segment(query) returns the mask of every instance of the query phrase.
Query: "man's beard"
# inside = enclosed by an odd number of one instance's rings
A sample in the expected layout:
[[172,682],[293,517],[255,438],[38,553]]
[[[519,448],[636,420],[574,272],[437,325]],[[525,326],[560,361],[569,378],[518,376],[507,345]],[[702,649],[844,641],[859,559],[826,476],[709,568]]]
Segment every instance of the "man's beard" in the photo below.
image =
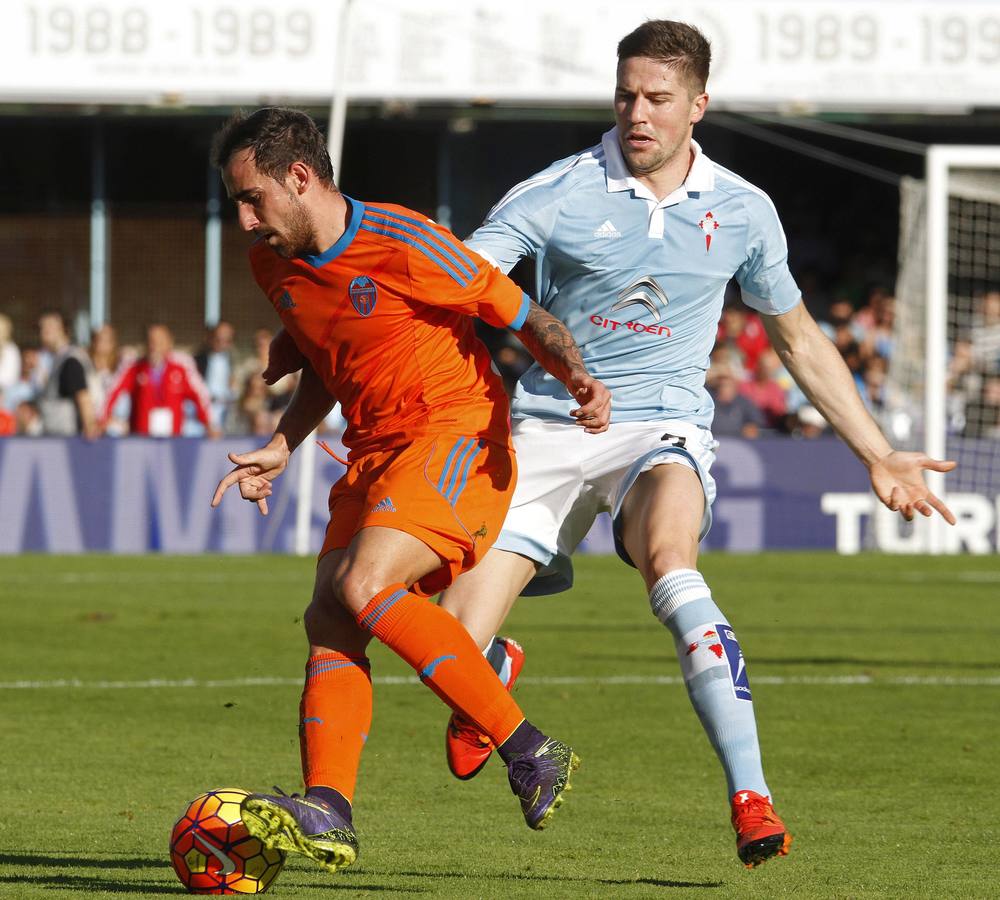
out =
[[315,231],[313,222],[309,213],[297,198],[293,198],[290,208],[290,213],[285,234],[275,234],[278,239],[273,248],[278,255],[284,258],[290,259],[305,255],[315,249]]
[[[640,177],[654,174],[669,164],[676,156],[680,149],[682,142],[678,141],[673,146],[665,147],[659,142],[654,149],[643,151],[632,151],[622,140],[620,147],[630,173],[633,177]],[[638,158],[642,155],[642,161]]]

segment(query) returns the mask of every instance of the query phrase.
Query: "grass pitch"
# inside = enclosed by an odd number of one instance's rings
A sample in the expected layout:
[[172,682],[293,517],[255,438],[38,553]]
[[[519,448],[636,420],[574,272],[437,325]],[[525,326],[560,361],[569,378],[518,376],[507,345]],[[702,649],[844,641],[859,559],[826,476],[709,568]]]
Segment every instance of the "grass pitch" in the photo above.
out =
[[[790,856],[749,872],[738,864],[720,769],[688,703],[669,636],[651,616],[637,575],[614,559],[579,558],[576,589],[558,597],[521,600],[505,630],[524,644],[529,657],[516,694],[528,715],[544,729],[573,743],[584,760],[567,803],[544,834],[527,830],[498,763],[467,784],[450,778],[443,757],[444,708],[388,651],[372,646],[376,715],[362,765],[355,814],[362,850],[357,866],[333,877],[293,857],[270,892],[277,898],[412,896],[467,898],[952,898],[1000,896],[997,747],[1000,723],[1000,565],[995,557],[935,558],[777,554],[738,556],[709,554],[701,566],[747,653],[769,786],[796,839]],[[299,788],[296,713],[305,646],[299,619],[311,586],[311,562],[286,558],[112,558],[0,557],[0,730],[4,764],[0,787],[0,896],[16,898],[182,895],[166,855],[169,830],[188,800],[210,787]]]

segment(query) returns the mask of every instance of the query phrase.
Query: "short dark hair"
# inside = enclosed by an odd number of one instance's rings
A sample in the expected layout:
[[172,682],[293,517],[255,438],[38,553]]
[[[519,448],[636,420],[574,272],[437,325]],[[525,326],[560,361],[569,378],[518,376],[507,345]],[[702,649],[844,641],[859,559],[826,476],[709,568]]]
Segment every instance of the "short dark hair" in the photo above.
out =
[[279,182],[283,181],[289,166],[297,161],[306,162],[323,184],[333,184],[333,169],[324,137],[311,117],[301,111],[278,107],[264,107],[248,115],[242,110],[235,113],[214,136],[211,155],[212,164],[219,169],[224,168],[235,152],[250,148],[257,170]]
[[641,57],[659,60],[676,69],[697,89],[696,93],[704,92],[709,74],[711,59],[711,46],[706,37],[696,28],[685,23],[669,20],[648,20],[622,39],[618,44],[617,53],[619,63],[628,58]]

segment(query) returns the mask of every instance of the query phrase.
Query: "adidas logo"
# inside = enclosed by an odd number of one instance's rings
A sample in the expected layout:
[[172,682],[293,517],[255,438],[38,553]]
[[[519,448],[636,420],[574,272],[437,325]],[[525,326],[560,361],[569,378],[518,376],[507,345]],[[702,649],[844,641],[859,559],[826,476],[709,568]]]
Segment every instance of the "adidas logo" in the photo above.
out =
[[296,305],[292,297],[288,291],[285,291],[279,299],[279,309],[286,310],[296,307]]
[[622,233],[618,230],[610,220],[605,220],[599,228],[593,232],[593,236],[597,238],[603,238],[608,239],[613,238],[617,239],[622,237]]
[[395,512],[397,511],[390,497],[387,497],[382,500],[372,507],[371,512]]

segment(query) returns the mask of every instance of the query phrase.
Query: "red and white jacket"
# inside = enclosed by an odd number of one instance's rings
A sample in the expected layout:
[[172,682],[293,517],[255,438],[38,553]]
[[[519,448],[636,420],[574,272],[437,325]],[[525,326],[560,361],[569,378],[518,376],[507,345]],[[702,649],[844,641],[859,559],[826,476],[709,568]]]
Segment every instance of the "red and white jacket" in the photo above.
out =
[[141,358],[122,370],[108,393],[103,415],[103,422],[108,420],[119,396],[126,391],[131,399],[129,421],[131,434],[164,436],[167,429],[176,437],[181,434],[184,419],[183,402],[188,399],[194,403],[198,419],[208,428],[209,424],[209,393],[203,380],[190,360],[170,353],[159,368],[154,368],[147,357]]

